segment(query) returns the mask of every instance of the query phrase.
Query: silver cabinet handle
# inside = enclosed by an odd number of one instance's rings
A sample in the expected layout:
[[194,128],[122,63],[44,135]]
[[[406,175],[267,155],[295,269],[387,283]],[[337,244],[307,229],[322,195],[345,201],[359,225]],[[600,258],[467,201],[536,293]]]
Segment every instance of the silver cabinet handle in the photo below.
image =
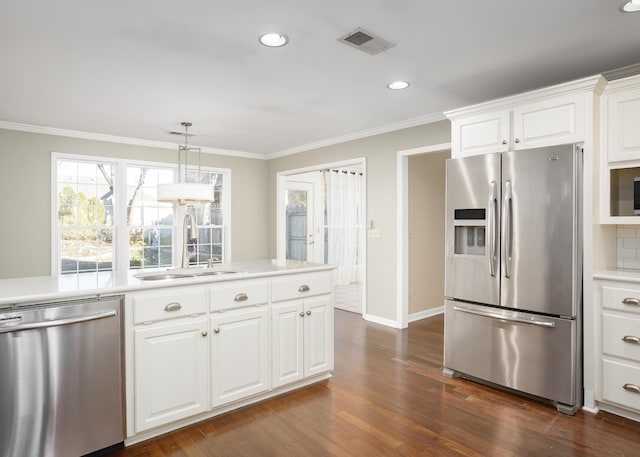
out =
[[205,337],[208,335],[208,332],[206,331],[202,331],[201,334],[204,338]]
[[215,335],[216,334],[220,333],[220,328],[215,328],[214,331]]
[[309,310],[307,312],[306,310],[306,315],[309,316],[313,313]]
[[298,292],[306,292],[310,291],[310,287],[308,285],[304,284],[305,285],[301,285],[298,289]]
[[503,145],[506,145],[507,144],[507,140],[503,139],[502,142]]
[[304,315],[304,311],[302,311],[299,313],[300,317],[304,317],[305,313]]
[[633,344],[640,345],[640,337],[627,335],[622,338],[622,341]]
[[527,324],[544,327],[551,328],[555,328],[555,323],[550,321],[535,320],[531,320],[523,318],[513,317],[507,317],[497,313],[488,312],[470,309],[454,306],[454,310],[466,313],[508,322],[513,322]]
[[622,386],[625,390],[626,390],[633,393],[640,394],[640,387],[634,384],[627,383]]
[[245,293],[239,293],[234,297],[234,301],[239,302],[245,301],[248,300],[248,295]]
[[520,143],[520,139],[516,138],[515,141],[515,143]]
[[624,298],[622,301],[623,304],[627,305],[636,306],[640,306],[640,299],[636,298],[632,298],[628,297],[629,298]]
[[171,302],[173,303],[170,303],[165,306],[164,311],[169,312],[179,311],[182,307],[180,303],[176,302]]
[[488,226],[489,248],[489,256],[490,276],[495,277],[497,268],[496,264],[498,260],[497,248],[499,244],[499,240],[496,239],[498,235],[497,224],[498,201],[497,188],[497,182],[493,180],[490,184],[489,211]]

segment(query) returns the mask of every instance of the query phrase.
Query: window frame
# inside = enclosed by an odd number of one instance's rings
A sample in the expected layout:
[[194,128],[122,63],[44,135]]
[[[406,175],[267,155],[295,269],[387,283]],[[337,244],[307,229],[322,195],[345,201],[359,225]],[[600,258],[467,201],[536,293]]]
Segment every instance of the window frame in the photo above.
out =
[[[152,168],[172,169],[174,180],[177,179],[178,167],[176,163],[171,163],[158,161],[108,157],[97,155],[51,152],[51,184],[50,188],[51,216],[51,275],[62,275],[60,260],[60,232],[58,224],[58,160],[72,160],[88,163],[102,163],[109,164],[115,167],[114,190],[113,243],[113,251],[112,270],[102,270],[112,272],[129,270],[129,227],[127,223],[127,182],[126,175],[128,166],[146,166]],[[224,174],[223,181],[222,198],[220,204],[223,216],[222,235],[222,262],[227,263],[231,261],[231,178],[231,169],[206,166],[200,166],[201,171]],[[174,205],[173,212],[173,218],[172,257],[174,266],[180,265],[182,238],[182,218],[186,207]],[[168,267],[151,266],[144,269],[160,269]]]

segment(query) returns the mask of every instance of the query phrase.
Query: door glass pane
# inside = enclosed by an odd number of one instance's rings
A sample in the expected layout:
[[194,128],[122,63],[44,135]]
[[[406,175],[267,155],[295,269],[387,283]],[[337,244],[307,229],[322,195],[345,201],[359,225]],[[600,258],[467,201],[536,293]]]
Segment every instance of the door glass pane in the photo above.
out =
[[286,259],[306,261],[307,257],[307,192],[299,190],[287,190],[286,219]]

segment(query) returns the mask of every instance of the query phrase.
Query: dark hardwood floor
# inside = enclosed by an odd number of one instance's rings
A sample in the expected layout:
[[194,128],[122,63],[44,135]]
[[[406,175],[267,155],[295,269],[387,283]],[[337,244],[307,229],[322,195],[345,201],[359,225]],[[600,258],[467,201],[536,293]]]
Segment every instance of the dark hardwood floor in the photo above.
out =
[[560,414],[551,406],[459,379],[448,379],[441,375],[443,320],[441,316],[419,321],[401,331],[365,322],[357,314],[335,310],[335,371],[332,379],[182,429],[110,454],[114,457],[153,456],[165,457],[254,456],[631,456],[640,456],[640,424],[608,413],[591,414],[582,411],[572,417]]

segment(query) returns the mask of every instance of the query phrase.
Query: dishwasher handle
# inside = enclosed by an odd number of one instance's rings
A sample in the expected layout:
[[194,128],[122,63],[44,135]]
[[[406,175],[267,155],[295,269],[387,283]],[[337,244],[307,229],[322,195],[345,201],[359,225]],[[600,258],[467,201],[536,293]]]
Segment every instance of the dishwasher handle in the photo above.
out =
[[14,325],[10,324],[4,327],[0,326],[0,334],[35,329],[39,329],[58,326],[68,325],[118,316],[118,312],[114,310],[107,311],[78,316],[74,316],[66,318],[40,321]]

